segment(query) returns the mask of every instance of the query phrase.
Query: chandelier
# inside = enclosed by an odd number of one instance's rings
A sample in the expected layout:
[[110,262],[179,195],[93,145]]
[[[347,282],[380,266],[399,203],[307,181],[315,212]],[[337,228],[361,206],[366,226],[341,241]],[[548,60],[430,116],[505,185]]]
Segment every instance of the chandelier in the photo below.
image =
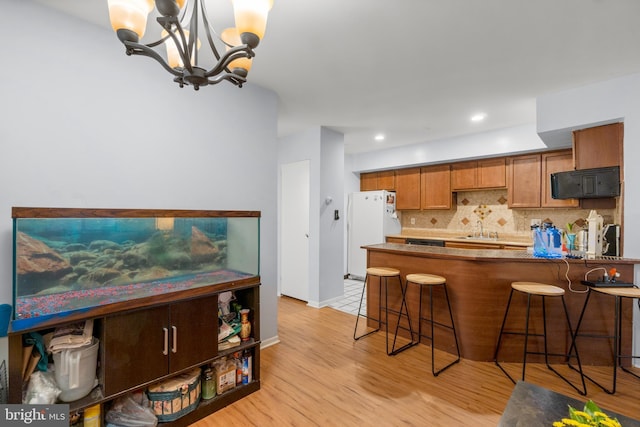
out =
[[[210,24],[204,0],[132,0],[107,0],[111,24],[119,39],[125,46],[127,55],[140,55],[153,58],[174,76],[174,80],[181,88],[190,84],[196,91],[202,86],[216,84],[226,80],[240,87],[245,81],[250,68],[255,49],[264,35],[268,13],[272,6],[274,0],[231,0],[234,9],[235,27],[225,29],[218,35]],[[154,8],[154,3],[159,15],[157,21],[162,29],[159,40],[146,44],[139,43],[146,31],[147,18]],[[204,38],[211,53],[200,59],[199,50],[202,44],[200,37]],[[164,44],[166,51],[166,60],[159,52]],[[216,63],[208,69],[202,63],[207,61]]]

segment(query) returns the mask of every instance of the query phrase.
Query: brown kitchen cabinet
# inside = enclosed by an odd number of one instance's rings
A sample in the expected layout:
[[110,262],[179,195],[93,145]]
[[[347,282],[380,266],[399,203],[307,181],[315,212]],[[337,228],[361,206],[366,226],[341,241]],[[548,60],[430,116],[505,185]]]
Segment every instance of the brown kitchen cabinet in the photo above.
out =
[[551,197],[550,177],[551,173],[573,170],[573,159],[571,150],[556,151],[508,158],[508,207],[513,208],[536,208],[579,207],[579,201],[575,199],[557,200]]
[[575,169],[587,169],[622,165],[623,151],[623,134],[624,132],[623,123],[612,124],[600,126],[574,131],[573,136],[574,159]]
[[[616,166],[620,166],[620,176],[621,182],[623,177],[623,146],[624,128],[623,123],[612,123],[614,124],[603,125],[575,131],[573,133],[573,141],[575,169],[585,169]],[[582,199],[580,202],[582,208],[587,209],[600,209],[615,208],[617,203],[615,198],[600,198],[598,199]]]
[[571,150],[564,150],[562,151],[543,153],[541,155],[541,188],[542,192],[541,197],[541,207],[561,208],[562,207],[579,207],[581,202],[577,199],[553,199],[551,192],[551,173],[570,171],[573,170],[573,154]]
[[451,209],[453,202],[453,194],[451,190],[451,171],[449,163],[448,164],[440,165],[426,167],[422,167],[420,171],[421,184],[420,189],[421,205],[421,209]]
[[112,395],[135,387],[139,384],[147,383],[157,378],[198,365],[217,356],[218,315],[217,308],[217,294],[207,297],[105,317],[105,335],[104,339],[105,365],[104,391],[106,395]]
[[419,210],[421,206],[420,185],[421,187],[421,176],[420,172],[421,168],[418,167],[414,168],[395,170],[396,198],[396,210]]
[[541,160],[539,154],[533,154],[508,158],[508,185],[507,196],[509,208],[523,208],[540,207],[541,203],[541,193],[540,189],[541,177]]
[[369,173],[360,173],[360,191],[373,191],[378,190],[377,185],[377,172],[373,172]]
[[387,235],[386,239],[386,243],[395,243],[404,244],[406,243],[406,239],[405,238],[393,237],[388,237]]
[[506,185],[506,158],[492,158],[467,162],[457,163],[451,164],[451,186],[453,191],[482,189],[493,188],[504,188]]
[[382,190],[395,191],[395,170],[385,171],[362,173],[360,176],[360,191],[371,191]]

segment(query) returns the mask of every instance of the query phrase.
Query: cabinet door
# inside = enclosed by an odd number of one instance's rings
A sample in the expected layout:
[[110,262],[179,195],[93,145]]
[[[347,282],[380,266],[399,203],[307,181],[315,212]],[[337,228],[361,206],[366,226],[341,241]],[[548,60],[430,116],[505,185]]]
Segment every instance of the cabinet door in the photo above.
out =
[[168,354],[162,354],[165,350],[165,330],[167,341],[169,332],[169,306],[161,306],[123,314],[109,316],[105,318],[104,337],[104,382],[104,388],[105,396],[109,396],[153,380],[162,376],[167,375],[169,360]]
[[477,188],[502,188],[506,186],[506,160],[503,158],[493,159],[479,160],[477,167]]
[[170,338],[169,347],[170,371],[175,371],[185,369],[213,358],[217,355],[218,319],[217,295],[182,302],[171,305],[170,318]]
[[448,248],[467,249],[484,249],[497,250],[501,249],[501,245],[497,244],[472,243],[460,242],[451,242],[447,241],[444,246]]
[[377,190],[377,175],[376,171],[371,173],[364,173],[360,174],[360,191],[372,191]]
[[457,163],[451,164],[451,187],[453,191],[476,188],[477,183],[476,178],[477,161],[471,162]]
[[406,239],[404,238],[392,237],[388,237],[387,235],[386,239],[386,243],[397,243],[404,244],[406,243]]
[[553,199],[551,195],[551,174],[553,173],[573,170],[573,154],[571,150],[558,151],[560,152],[544,153],[541,156],[541,166],[542,170],[541,174],[542,178],[541,187],[542,191],[541,202],[541,207],[579,207],[579,199]]
[[421,168],[421,209],[451,209],[452,203],[451,178],[450,166],[448,165],[440,165]]
[[540,207],[541,201],[541,164],[540,155],[531,155],[508,158],[508,207],[513,208],[517,208]]
[[396,209],[401,210],[420,210],[420,185],[421,181],[420,176],[420,168],[409,168],[396,171]]
[[395,190],[395,171],[381,171],[377,173],[377,190],[386,190],[391,191]]
[[623,130],[623,123],[615,123],[609,125],[599,126],[581,130],[575,131],[573,135],[574,141],[575,169],[586,169],[622,165]]

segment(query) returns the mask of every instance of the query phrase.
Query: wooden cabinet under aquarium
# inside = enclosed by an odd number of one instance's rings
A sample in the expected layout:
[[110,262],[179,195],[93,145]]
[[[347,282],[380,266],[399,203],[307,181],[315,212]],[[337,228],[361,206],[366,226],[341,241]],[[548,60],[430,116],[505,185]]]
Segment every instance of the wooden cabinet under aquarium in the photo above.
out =
[[[259,211],[222,211],[13,208],[14,232],[14,313],[9,332],[9,403],[21,403],[29,380],[23,380],[23,364],[32,354],[24,345],[26,338],[32,335],[46,336],[58,328],[87,320],[93,320],[93,339],[99,342],[96,375],[97,385],[87,395],[69,403],[71,414],[99,404],[103,422],[115,399],[134,391],[142,391],[159,382],[196,369],[203,369],[241,352],[249,360],[251,375],[249,379],[208,400],[200,400],[196,407],[173,421],[170,425],[187,425],[259,389],[260,385],[260,340]],[[219,341],[220,330],[238,328],[228,336],[241,335],[239,309],[249,309],[250,331],[235,341]],[[230,298],[232,308],[225,310],[219,303]]]

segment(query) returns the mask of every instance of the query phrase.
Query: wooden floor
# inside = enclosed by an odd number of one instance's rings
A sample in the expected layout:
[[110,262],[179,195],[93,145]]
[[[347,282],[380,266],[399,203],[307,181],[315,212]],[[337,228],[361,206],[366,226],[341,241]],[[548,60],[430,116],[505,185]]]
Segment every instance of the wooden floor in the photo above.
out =
[[[430,373],[430,346],[419,345],[395,356],[388,357],[385,352],[384,333],[379,332],[357,342],[353,341],[354,316],[329,308],[310,308],[303,302],[283,297],[279,299],[279,344],[264,349],[261,355],[262,389],[193,425],[198,427],[217,426],[397,426],[496,426],[505,407],[514,386],[493,363],[463,360],[435,378]],[[542,365],[527,364],[527,381],[582,400],[591,399],[602,407],[640,420],[640,380],[620,371],[616,395],[608,395],[591,383],[587,383],[588,397],[582,397]],[[606,374],[603,378],[608,380],[611,370],[589,367],[592,374],[596,369]],[[507,365],[517,378],[520,372],[518,365]],[[436,360],[448,357],[447,353],[436,353]]]

